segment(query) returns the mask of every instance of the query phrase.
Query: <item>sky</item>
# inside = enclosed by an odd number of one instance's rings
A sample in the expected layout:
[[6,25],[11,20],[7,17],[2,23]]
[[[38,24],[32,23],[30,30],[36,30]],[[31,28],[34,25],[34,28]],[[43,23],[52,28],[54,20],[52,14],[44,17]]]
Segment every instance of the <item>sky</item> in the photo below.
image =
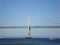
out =
[[[30,16],[30,25],[33,26],[60,26],[60,0],[0,0],[0,25],[9,25],[22,26],[27,26],[28,24],[28,16]],[[60,36],[60,29],[31,29],[31,36],[34,37],[53,37],[57,38],[55,37],[60,38],[59,34]],[[2,37],[6,36],[9,37],[13,36],[20,37],[26,37],[27,35],[27,30],[29,29],[0,29],[0,38],[2,35]]]

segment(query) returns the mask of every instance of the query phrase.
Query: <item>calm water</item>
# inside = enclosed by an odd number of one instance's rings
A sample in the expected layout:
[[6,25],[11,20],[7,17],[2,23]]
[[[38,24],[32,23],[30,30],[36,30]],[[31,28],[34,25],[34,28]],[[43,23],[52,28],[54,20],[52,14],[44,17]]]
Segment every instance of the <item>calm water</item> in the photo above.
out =
[[48,38],[34,38],[30,39],[22,38],[1,38],[0,41],[0,45],[60,45],[60,39],[52,39],[52,40]]
[[[0,38],[0,45],[60,45],[60,39],[53,39],[51,40],[49,38],[32,38],[32,39],[30,39],[29,40],[25,38]],[[37,36],[38,35],[39,37],[42,37],[39,35],[46,36],[47,35],[47,37],[51,36],[51,37],[57,37],[56,35],[59,35],[60,36],[59,34],[60,33],[60,31],[59,31],[60,29],[50,29],[48,28],[48,29],[31,29],[31,36],[33,36],[34,37],[34,35]],[[8,29],[0,29],[0,31],[2,35],[4,34],[4,36],[7,35],[9,36],[9,34],[14,35],[16,34],[16,36],[18,35],[19,37],[20,35],[26,36],[27,35],[27,29],[25,29],[25,30],[24,29],[15,29],[13,30],[13,29],[9,29],[9,30]],[[52,33],[53,35],[48,35]],[[18,33],[17,35],[16,33]],[[4,30],[6,30],[4,31]],[[56,30],[58,30],[56,31]],[[57,33],[57,32],[59,32]],[[33,35],[33,34],[35,34]],[[24,30],[24,31],[23,30]],[[43,33],[42,33],[43,32]]]

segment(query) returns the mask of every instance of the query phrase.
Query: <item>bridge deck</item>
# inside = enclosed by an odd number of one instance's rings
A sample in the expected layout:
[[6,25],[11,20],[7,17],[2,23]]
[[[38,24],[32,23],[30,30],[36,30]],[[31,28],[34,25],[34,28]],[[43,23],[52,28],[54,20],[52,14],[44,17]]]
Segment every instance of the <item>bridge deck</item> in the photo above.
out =
[[[60,26],[30,26],[30,28],[60,28]],[[0,28],[28,28],[28,26],[0,26]]]

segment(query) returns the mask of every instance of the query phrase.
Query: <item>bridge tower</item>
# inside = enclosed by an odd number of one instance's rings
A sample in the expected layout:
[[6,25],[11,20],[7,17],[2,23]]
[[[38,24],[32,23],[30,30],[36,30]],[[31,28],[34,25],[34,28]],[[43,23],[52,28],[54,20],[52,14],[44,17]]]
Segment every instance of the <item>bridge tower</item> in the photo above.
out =
[[31,39],[31,38],[30,29],[31,31],[30,24],[30,16],[28,16],[28,34],[27,39]]

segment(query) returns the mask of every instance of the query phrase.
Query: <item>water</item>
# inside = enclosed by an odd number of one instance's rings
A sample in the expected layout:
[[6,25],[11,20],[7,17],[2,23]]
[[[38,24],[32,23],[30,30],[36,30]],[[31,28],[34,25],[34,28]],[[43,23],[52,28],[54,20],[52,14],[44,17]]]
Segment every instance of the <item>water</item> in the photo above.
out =
[[[2,36],[3,38],[0,38],[0,45],[60,45],[60,39],[56,37],[59,37],[60,36],[60,31],[59,31],[60,29],[49,29],[49,28],[48,29],[44,28],[44,29],[40,29],[40,28],[39,29],[31,29],[31,37],[33,37],[36,36],[35,38],[32,38],[32,39],[26,39],[26,38],[10,38],[10,36],[19,36],[22,37],[27,35],[27,29],[0,29],[0,36]],[[55,37],[55,39],[49,39],[49,37]],[[41,38],[41,36],[45,38]],[[36,37],[40,37],[40,38],[36,38]],[[45,37],[45,36],[47,36]],[[48,37],[46,38],[46,37]],[[24,31],[23,30],[24,30]],[[57,30],[57,31],[56,30]],[[57,39],[56,39],[57,38]]]
[[34,38],[30,39],[22,38],[1,38],[0,41],[0,45],[60,45],[60,39],[56,38],[58,39],[54,38],[56,39],[43,38]]

